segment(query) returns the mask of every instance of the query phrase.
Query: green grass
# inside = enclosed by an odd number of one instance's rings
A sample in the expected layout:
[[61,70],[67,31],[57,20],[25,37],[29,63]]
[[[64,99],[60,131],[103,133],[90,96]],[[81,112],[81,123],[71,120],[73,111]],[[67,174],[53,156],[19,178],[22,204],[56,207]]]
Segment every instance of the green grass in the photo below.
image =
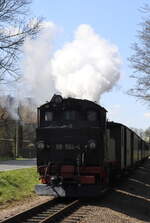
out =
[[0,157],[0,161],[2,161],[13,160],[13,158],[11,157]]
[[21,200],[26,197],[34,195],[34,188],[35,184],[39,183],[38,176],[36,169],[37,168],[28,168],[24,169],[15,170],[7,171],[1,171],[0,174],[0,204],[4,204],[8,202],[14,201]]
[[[29,160],[30,158],[17,157],[16,160]],[[31,157],[31,159],[32,159],[32,158]]]

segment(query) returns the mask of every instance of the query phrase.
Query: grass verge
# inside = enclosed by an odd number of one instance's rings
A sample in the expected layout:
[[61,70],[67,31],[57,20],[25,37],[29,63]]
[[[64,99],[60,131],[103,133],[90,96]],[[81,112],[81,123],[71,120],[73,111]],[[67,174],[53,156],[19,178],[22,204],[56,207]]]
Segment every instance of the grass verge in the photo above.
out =
[[13,160],[13,158],[11,157],[0,157],[0,161],[2,161]]
[[0,172],[0,205],[6,204],[6,203],[14,201],[21,200],[26,197],[34,195],[34,188],[35,184],[39,183],[38,176],[35,166],[34,168],[18,169],[19,170],[4,171]]

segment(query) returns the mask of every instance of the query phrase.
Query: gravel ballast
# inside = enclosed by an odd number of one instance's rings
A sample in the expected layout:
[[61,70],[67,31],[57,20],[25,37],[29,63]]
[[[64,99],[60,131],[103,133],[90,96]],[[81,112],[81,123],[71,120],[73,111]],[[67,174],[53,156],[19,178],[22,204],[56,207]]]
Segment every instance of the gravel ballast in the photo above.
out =
[[88,217],[81,222],[84,223],[137,223],[150,222],[150,158],[145,163],[138,168],[127,178],[123,179],[123,182],[120,182],[118,187],[117,185],[113,190],[100,200],[92,203],[94,205],[90,205],[91,211]]

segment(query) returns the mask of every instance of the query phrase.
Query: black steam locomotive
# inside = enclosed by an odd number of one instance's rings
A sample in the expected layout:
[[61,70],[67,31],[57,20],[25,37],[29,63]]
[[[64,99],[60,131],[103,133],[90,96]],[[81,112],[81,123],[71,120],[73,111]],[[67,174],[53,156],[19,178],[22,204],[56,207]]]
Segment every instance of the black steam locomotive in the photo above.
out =
[[64,197],[77,197],[98,196],[106,189],[113,178],[132,168],[150,155],[150,146],[132,131],[132,130],[121,124],[112,122],[107,122],[106,117],[106,109],[91,101],[72,98],[63,99],[60,95],[54,95],[50,102],[47,103],[38,108],[38,126],[36,134],[37,134],[37,166],[41,181],[41,184],[36,185],[36,193],[40,195],[50,195]]

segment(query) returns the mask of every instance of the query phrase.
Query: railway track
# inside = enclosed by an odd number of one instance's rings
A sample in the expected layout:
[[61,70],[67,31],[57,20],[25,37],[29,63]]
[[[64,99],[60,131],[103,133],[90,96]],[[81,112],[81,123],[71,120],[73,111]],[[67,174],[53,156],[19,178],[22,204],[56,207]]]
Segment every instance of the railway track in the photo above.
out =
[[72,223],[79,222],[80,219],[86,216],[89,210],[86,208],[86,204],[82,211],[78,210],[78,209],[84,205],[81,201],[77,200],[67,200],[58,198],[53,200],[52,200],[23,212],[0,222],[3,223],[40,223],[59,222]]

